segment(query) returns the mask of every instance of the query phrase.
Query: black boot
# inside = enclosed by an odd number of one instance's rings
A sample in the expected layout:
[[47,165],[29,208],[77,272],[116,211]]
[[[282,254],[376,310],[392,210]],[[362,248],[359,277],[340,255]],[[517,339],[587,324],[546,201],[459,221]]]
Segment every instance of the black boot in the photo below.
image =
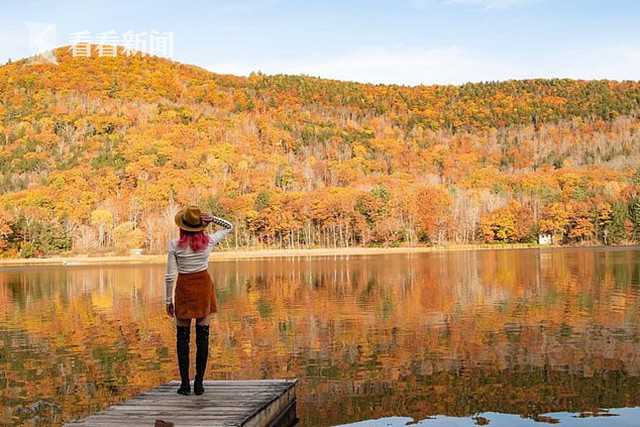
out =
[[191,391],[189,377],[189,351],[190,327],[177,326],[177,349],[178,363],[181,381],[181,385],[177,391],[178,394],[189,395]]
[[200,395],[204,393],[203,381],[205,373],[208,357],[209,333],[209,325],[196,325],[196,374],[194,382],[194,392],[196,395]]

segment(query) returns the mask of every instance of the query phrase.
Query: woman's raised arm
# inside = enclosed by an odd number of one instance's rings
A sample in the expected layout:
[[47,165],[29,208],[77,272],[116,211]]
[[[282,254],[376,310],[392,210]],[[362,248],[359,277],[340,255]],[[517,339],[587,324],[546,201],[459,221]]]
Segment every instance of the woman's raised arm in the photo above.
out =
[[234,227],[232,223],[224,219],[214,216],[210,216],[211,222],[222,227],[222,229],[217,231],[214,233],[209,235],[210,239],[210,245],[216,245],[221,241],[232,231]]

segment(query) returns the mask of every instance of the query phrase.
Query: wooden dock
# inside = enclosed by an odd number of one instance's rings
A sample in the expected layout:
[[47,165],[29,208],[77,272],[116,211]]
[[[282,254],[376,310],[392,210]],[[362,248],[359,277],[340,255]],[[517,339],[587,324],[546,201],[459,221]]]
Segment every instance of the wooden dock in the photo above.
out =
[[172,423],[175,427],[198,426],[286,427],[292,426],[297,423],[296,410],[296,380],[250,380],[246,381],[204,381],[205,393],[199,396],[193,395],[183,396],[176,393],[179,382],[173,381],[159,386],[118,405],[111,406],[103,411],[84,419],[65,424],[69,426],[154,426],[157,420]]

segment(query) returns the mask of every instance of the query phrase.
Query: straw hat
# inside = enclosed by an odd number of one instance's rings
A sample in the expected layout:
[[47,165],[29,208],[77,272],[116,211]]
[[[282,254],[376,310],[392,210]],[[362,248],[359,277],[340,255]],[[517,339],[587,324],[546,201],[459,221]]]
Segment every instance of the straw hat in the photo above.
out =
[[175,218],[175,222],[178,227],[183,230],[188,231],[195,232],[204,230],[208,224],[202,221],[201,216],[201,211],[198,207],[194,206],[190,206],[181,210],[176,214]]

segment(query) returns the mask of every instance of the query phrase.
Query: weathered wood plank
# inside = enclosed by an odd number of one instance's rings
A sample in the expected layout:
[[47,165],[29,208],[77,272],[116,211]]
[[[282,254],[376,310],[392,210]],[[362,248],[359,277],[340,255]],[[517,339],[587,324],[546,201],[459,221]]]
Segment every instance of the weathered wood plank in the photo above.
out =
[[205,393],[200,396],[182,396],[175,393],[180,381],[172,381],[142,393],[124,402],[107,408],[101,412],[67,424],[74,427],[89,426],[98,427],[111,425],[124,426],[153,425],[156,419],[175,423],[175,427],[192,426],[220,426],[261,427],[288,426],[296,422],[295,405],[296,400],[295,389],[297,380],[246,380],[232,381],[204,381]]

